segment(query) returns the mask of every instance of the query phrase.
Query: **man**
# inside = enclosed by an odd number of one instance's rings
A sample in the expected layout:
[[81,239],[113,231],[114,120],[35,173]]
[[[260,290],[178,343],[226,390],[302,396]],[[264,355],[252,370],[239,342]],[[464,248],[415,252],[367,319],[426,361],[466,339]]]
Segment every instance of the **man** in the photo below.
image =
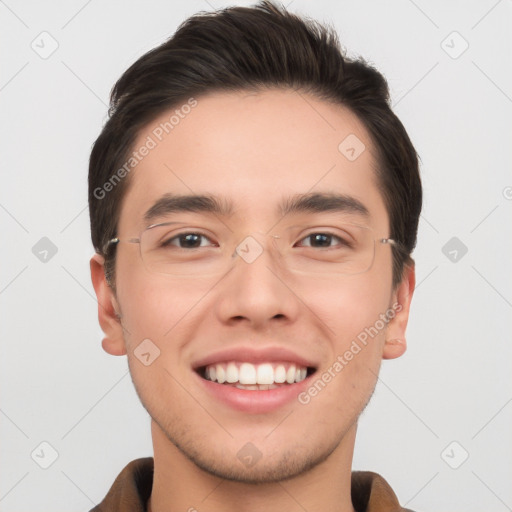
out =
[[253,8],[236,7],[192,17],[167,42],[142,57],[125,72],[112,91],[110,117],[93,148],[90,161],[89,190],[92,239],[97,252],[90,262],[105,350],[112,355],[127,355],[132,379],[142,403],[150,415],[154,457],[133,461],[123,470],[96,511],[296,511],[404,511],[388,483],[377,473],[350,471],[358,419],[373,393],[382,359],[397,358],[405,352],[405,334],[415,279],[411,253],[415,245],[422,195],[416,153],[402,125],[389,108],[385,78],[363,62],[344,58],[333,32],[264,1]]

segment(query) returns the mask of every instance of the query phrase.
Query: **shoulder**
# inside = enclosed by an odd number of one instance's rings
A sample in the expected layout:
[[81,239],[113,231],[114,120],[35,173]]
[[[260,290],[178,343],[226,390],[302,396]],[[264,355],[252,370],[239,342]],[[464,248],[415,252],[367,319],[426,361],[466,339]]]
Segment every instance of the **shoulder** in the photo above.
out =
[[352,471],[351,496],[354,507],[357,512],[414,512],[409,509],[401,507],[397,497],[390,485],[382,476],[377,473],[369,471]]
[[134,460],[127,464],[115,480],[104,499],[89,512],[122,512],[126,511],[135,512],[145,512],[147,500],[149,499],[151,493],[153,478],[153,467],[154,462],[152,457],[147,457]]

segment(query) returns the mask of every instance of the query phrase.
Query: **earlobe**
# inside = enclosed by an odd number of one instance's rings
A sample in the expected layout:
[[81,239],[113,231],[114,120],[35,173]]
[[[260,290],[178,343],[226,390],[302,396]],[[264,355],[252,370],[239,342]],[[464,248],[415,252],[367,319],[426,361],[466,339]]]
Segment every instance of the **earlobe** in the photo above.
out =
[[415,286],[415,272],[414,263],[405,267],[402,278],[400,283],[394,292],[392,302],[395,315],[389,322],[386,331],[385,343],[383,349],[383,359],[393,359],[399,357],[405,353],[407,347],[406,338],[406,329],[409,317],[410,306]]
[[98,317],[100,325],[105,335],[102,344],[103,349],[108,353],[112,355],[126,355],[126,351],[122,327],[119,316],[119,307],[114,292],[107,282],[104,270],[104,258],[98,254],[94,254],[90,261],[91,278],[96,295],[98,304]]
[[383,354],[383,359],[392,359],[397,358],[404,354],[406,350],[407,346],[405,338],[403,339],[386,339]]

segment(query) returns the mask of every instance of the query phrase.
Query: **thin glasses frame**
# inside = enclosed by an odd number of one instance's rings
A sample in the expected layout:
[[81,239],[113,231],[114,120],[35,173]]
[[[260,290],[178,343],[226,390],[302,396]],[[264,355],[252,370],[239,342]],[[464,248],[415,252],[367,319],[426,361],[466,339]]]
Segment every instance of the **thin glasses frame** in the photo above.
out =
[[[169,272],[154,270],[146,260],[143,253],[142,240],[146,232],[157,228],[175,225],[175,222],[162,222],[150,225],[143,229],[139,236],[140,237],[123,239],[115,237],[107,241],[103,249],[105,255],[110,247],[121,242],[139,244],[139,254],[145,267],[149,272],[166,275],[181,275],[181,272]],[[383,238],[372,236],[373,246],[373,252],[371,256],[371,260],[368,260],[368,266],[357,272],[345,272],[335,271],[334,274],[351,275],[356,275],[367,272],[372,267],[375,260],[376,244],[389,245],[394,247],[399,250],[404,251],[402,244],[396,240],[391,238]],[[176,234],[170,239],[188,234],[197,234],[208,239],[208,235],[204,234],[202,229],[190,227],[186,230]],[[324,234],[340,238],[334,233],[328,232],[330,228],[316,228],[317,230],[311,232],[300,240],[301,241],[315,234]],[[373,235],[374,233],[372,228],[353,223],[348,223],[344,222],[342,226],[349,226],[367,230]],[[178,248],[186,252],[194,250],[198,248]],[[275,240],[281,238],[279,235],[268,234]],[[324,272],[314,271],[311,273],[330,273]],[[195,275],[202,275],[200,271]],[[235,256],[236,250],[231,256]],[[281,250],[277,250],[281,255]],[[322,248],[316,248],[321,250]]]

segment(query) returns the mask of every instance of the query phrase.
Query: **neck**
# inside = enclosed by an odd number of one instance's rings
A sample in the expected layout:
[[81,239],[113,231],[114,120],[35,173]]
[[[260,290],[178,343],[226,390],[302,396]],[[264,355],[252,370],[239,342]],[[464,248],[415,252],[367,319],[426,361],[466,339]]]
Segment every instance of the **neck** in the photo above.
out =
[[356,425],[352,426],[332,453],[322,462],[308,471],[287,480],[260,484],[251,484],[226,480],[210,474],[198,467],[171,443],[156,423],[152,421],[152,432],[154,452],[154,472],[152,492],[148,505],[148,512],[173,512],[177,511],[200,512],[207,510],[211,512],[254,512],[258,511],[275,512],[285,510],[292,512],[302,512],[306,510],[321,510],[325,512],[354,512],[351,500],[351,469],[356,430]]

